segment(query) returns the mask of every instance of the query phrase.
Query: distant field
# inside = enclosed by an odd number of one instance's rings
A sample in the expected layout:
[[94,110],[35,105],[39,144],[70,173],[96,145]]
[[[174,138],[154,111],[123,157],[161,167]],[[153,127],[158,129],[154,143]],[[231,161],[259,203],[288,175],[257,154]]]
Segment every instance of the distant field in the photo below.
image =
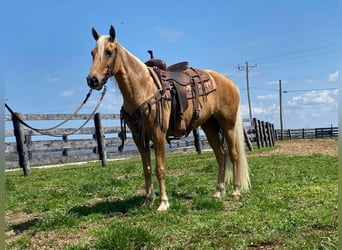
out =
[[[6,172],[6,249],[242,249],[337,249],[337,226],[338,160],[336,155],[309,154],[305,156],[274,154],[284,146],[280,144],[276,149],[249,153],[252,187],[251,191],[244,194],[241,202],[234,201],[230,195],[231,188],[228,188],[227,196],[220,200],[212,198],[217,176],[216,162],[212,152],[175,154],[167,156],[167,189],[171,205],[170,211],[163,213],[156,212],[158,201],[151,210],[141,207],[144,199],[142,167],[139,159],[110,162],[108,167],[103,168],[97,163],[49,169],[33,169],[30,176],[24,178],[22,171]],[[158,187],[155,180],[154,187]]]

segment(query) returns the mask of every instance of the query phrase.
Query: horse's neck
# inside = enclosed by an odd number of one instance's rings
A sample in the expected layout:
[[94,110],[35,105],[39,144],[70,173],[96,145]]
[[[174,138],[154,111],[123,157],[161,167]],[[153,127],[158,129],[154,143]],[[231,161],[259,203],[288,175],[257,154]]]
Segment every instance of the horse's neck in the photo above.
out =
[[124,103],[123,104],[125,111],[130,113],[134,112],[137,108],[149,98],[154,95],[156,91],[156,87],[153,82],[153,80],[146,65],[119,44],[118,45],[119,61],[120,59],[119,68],[115,75],[116,80],[122,94]]

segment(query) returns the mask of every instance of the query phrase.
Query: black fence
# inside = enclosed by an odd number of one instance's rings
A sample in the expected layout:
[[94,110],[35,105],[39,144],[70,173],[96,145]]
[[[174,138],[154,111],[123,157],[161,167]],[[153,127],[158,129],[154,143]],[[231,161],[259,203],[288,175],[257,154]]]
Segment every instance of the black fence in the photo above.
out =
[[329,138],[338,137],[338,127],[329,127],[325,128],[313,128],[307,129],[309,128],[297,129],[288,129],[281,131],[280,129],[276,129],[275,132],[275,136],[276,140],[284,140],[305,139],[310,139]]

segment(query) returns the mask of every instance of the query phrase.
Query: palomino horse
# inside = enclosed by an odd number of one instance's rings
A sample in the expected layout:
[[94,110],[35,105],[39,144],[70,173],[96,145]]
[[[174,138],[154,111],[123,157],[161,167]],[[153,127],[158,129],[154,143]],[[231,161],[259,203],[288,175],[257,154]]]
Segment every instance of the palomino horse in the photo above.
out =
[[[168,210],[169,206],[165,183],[165,147],[167,134],[171,132],[169,128],[172,105],[169,90],[165,90],[161,95],[160,82],[156,83],[156,77],[146,65],[122,46],[115,38],[115,29],[111,25],[109,35],[101,35],[93,28],[92,33],[97,45],[92,51],[93,63],[86,81],[91,89],[100,90],[110,77],[114,76],[123,97],[123,104],[124,118],[132,133],[133,138],[141,156],[145,180],[146,196],[144,205],[150,208],[155,196],[152,184],[152,175],[151,156],[149,142],[152,141],[155,153],[156,173],[160,190],[160,203],[158,211]],[[243,125],[239,110],[240,95],[236,85],[229,79],[220,73],[210,70],[203,70],[204,74],[216,85],[215,89],[203,97],[197,99],[199,104],[196,117],[194,120],[194,100],[188,102],[188,107],[182,115],[188,131],[201,126],[215,155],[218,165],[218,178],[214,197],[222,197],[225,193],[225,183],[233,181],[233,198],[240,199],[240,190],[247,191],[250,187],[249,171],[244,149]],[[225,139],[226,145],[220,137],[221,131]]]

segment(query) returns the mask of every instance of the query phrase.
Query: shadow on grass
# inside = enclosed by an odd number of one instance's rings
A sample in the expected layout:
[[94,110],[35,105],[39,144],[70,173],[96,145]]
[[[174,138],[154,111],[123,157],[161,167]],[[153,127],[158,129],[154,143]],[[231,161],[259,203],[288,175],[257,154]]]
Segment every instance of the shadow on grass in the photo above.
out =
[[13,225],[10,226],[10,229],[14,231],[17,234],[19,234],[34,227],[36,225],[41,222],[41,219],[37,218],[33,218],[33,219],[20,223]]
[[74,207],[69,210],[69,213],[71,213],[78,217],[91,215],[92,214],[105,214],[103,215],[115,214],[119,213],[120,214],[125,214],[130,210],[134,208],[141,207],[145,198],[142,196],[134,196],[134,197],[127,199],[123,200],[109,201],[105,201],[99,202],[93,205],[86,205],[78,206]]

